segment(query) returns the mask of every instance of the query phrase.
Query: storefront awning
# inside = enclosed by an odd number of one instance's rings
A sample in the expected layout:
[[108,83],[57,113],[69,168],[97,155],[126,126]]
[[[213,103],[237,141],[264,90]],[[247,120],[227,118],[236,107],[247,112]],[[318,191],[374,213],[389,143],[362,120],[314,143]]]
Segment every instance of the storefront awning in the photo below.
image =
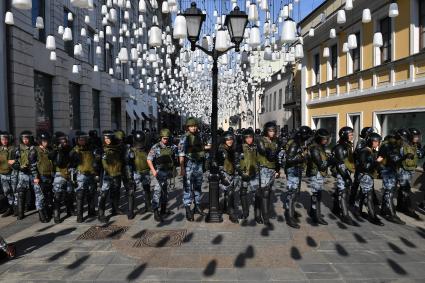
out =
[[143,112],[142,111],[142,116],[145,120],[150,121],[152,120]]
[[137,119],[135,115],[134,114],[134,110],[132,106],[128,101],[126,104],[126,111],[131,120],[135,120]]

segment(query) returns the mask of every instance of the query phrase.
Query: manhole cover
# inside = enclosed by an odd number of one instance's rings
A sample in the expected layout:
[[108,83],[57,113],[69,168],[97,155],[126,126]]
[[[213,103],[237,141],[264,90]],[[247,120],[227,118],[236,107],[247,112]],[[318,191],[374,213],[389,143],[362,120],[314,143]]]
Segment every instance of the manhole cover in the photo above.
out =
[[100,240],[111,239],[115,240],[120,238],[129,228],[128,226],[121,226],[111,225],[109,226],[93,226],[91,227],[85,232],[76,239],[79,240]]
[[178,230],[148,230],[142,234],[140,239],[136,241],[133,247],[176,247],[181,245],[184,240],[186,236],[187,230],[183,229]]

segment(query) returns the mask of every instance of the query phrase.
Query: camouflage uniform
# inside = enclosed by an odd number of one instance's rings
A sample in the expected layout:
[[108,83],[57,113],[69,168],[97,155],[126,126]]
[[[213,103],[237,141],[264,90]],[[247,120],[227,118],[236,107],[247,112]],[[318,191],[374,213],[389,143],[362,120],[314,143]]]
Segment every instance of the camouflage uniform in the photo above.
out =
[[184,191],[183,196],[183,200],[184,206],[190,206],[194,202],[195,206],[199,206],[201,201],[202,186],[203,178],[203,168],[205,157],[204,144],[199,135],[200,134],[193,134],[188,132],[181,138],[179,143],[178,150],[179,157],[185,157],[185,175],[183,178],[183,187]]
[[16,205],[17,199],[15,199],[15,191],[14,189],[16,185],[16,173],[13,171],[11,166],[9,166],[8,161],[14,159],[14,148],[10,146],[6,146],[0,145],[0,183],[4,194],[7,198],[9,206],[11,207]]

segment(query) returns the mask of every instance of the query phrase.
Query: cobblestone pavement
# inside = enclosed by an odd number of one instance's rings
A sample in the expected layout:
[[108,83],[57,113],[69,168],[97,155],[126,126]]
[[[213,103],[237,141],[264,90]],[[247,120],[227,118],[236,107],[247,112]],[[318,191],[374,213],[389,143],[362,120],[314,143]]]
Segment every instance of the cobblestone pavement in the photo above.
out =
[[[39,223],[35,213],[17,223],[13,218],[1,218],[0,223],[0,232],[8,241],[17,243],[17,259],[0,264],[0,282],[64,282],[113,282],[134,281],[138,282],[213,281],[228,282],[241,281],[262,282],[266,281],[299,282],[425,282],[425,223],[401,215],[408,225],[400,226],[384,221],[385,227],[375,226],[366,221],[357,221],[358,227],[346,226],[330,213],[333,180],[328,180],[324,197],[323,213],[329,222],[329,226],[312,226],[306,212],[309,203],[309,196],[304,181],[298,211],[302,214],[300,230],[290,229],[284,222],[281,197],[285,181],[281,180],[276,183],[274,195],[276,218],[272,220],[273,225],[269,228],[251,221],[244,225],[231,224],[226,215],[222,224],[207,224],[201,216],[191,223],[186,221],[181,201],[181,185],[171,193],[172,199],[169,205],[175,213],[162,224],[155,223],[151,213],[138,214],[134,220],[129,221],[126,216],[111,217],[108,227],[124,226],[125,230],[112,232],[106,240],[76,240],[94,225],[100,225],[95,218],[87,219],[85,223],[77,224],[74,216],[57,225],[52,222],[45,224]],[[121,205],[127,207],[124,196]],[[208,203],[206,193],[202,202]],[[207,192],[208,188],[205,182],[203,190]],[[422,196],[422,192],[415,192],[417,196]]]

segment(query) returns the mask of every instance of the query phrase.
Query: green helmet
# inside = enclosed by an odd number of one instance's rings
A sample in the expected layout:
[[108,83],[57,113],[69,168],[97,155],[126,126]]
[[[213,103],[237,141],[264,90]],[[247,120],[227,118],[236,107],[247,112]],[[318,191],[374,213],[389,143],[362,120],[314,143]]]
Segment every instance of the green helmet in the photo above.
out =
[[171,133],[169,129],[164,128],[164,130],[163,128],[160,132],[160,137],[163,138],[161,137],[166,137],[170,138],[171,137]]
[[125,132],[122,130],[116,130],[115,133],[115,135],[117,139],[122,141],[123,139],[124,141],[125,136]]
[[189,117],[186,122],[186,127],[193,126],[198,126],[198,122],[197,122],[196,118],[192,117]]

